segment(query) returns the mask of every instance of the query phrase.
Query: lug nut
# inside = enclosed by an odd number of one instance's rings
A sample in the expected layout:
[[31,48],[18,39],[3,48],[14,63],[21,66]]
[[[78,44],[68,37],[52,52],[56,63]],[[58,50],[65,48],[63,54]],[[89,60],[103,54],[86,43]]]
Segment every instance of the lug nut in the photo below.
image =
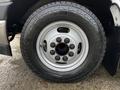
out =
[[74,44],[70,44],[69,48],[72,49],[76,48],[75,47],[75,45]]
[[73,52],[69,52],[69,56],[72,57],[74,56],[74,53]]
[[66,56],[64,56],[63,59],[63,61],[68,61],[68,57]]
[[50,45],[53,49],[56,45],[53,41]]
[[60,60],[60,56],[56,56],[55,59],[56,60]]
[[53,50],[51,50],[50,53],[51,55],[55,55],[55,51]]
[[60,43],[62,40],[59,36],[56,40],[56,41]]
[[68,39],[67,37],[64,41],[65,43],[69,43],[70,41],[69,37]]

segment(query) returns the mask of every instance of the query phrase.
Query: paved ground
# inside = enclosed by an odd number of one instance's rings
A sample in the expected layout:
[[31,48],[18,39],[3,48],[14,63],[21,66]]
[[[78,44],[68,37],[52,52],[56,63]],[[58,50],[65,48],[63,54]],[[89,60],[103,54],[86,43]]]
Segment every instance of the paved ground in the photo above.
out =
[[78,83],[70,84],[62,84],[50,83],[43,80],[38,77],[32,73],[29,69],[25,64],[23,60],[20,52],[19,43],[19,37],[21,36],[17,36],[13,42],[10,44],[12,45],[13,57],[0,56],[0,90],[120,90],[120,69],[118,73],[115,77],[111,77],[102,66],[98,69],[96,73],[86,80]]

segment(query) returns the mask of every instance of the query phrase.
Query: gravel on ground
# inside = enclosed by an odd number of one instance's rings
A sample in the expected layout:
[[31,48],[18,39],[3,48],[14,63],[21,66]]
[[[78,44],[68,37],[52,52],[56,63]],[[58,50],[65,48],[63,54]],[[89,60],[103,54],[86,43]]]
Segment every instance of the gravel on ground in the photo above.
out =
[[17,35],[16,37],[11,43],[12,48],[13,56],[11,57],[0,55],[0,90],[120,90],[120,71],[119,69],[117,75],[113,77],[109,75],[109,73],[105,70],[103,66],[102,66],[91,76],[87,79],[83,81],[76,83],[67,84],[63,84],[51,83],[44,80],[38,77],[33,73],[31,71],[26,65],[21,55],[20,49],[19,38],[20,40],[20,35]]

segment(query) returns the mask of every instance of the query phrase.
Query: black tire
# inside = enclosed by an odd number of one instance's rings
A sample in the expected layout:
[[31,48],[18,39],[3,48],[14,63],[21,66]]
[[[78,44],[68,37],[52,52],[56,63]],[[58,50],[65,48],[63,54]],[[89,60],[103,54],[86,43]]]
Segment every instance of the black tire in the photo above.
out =
[[[44,5],[50,3],[54,2],[55,0],[49,0],[43,1],[45,0],[41,0],[39,1],[34,5],[30,8],[28,10],[25,14],[24,17],[23,17],[21,22],[24,23],[27,19],[35,10]],[[65,0],[68,1],[72,1],[73,2],[75,0]],[[60,1],[61,0],[56,0],[56,1]]]
[[[60,1],[62,2],[54,2],[44,6],[40,8],[31,15],[28,19],[24,26],[21,37],[21,51],[24,59],[27,64],[30,68],[34,72],[39,76],[47,80],[57,82],[70,82],[79,81],[86,78],[88,76],[92,74],[98,67],[101,63],[103,59],[105,51],[106,45],[106,39],[104,31],[102,26],[100,22],[93,13],[86,8],[78,4],[70,2]],[[73,22],[82,28],[86,34],[88,38],[89,42],[89,47],[90,47],[88,55],[85,61],[80,67],[75,69],[75,70],[63,73],[52,70],[45,66],[40,60],[37,54],[36,49],[36,44],[35,44],[39,34],[44,27],[52,22],[58,21],[60,20],[65,20]],[[58,7],[59,5],[59,9]]]

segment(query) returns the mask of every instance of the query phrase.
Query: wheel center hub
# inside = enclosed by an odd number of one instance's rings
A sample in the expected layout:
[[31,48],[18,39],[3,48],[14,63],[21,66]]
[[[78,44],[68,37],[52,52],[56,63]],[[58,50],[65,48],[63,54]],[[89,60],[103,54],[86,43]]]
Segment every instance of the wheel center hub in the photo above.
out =
[[62,56],[66,55],[69,51],[69,49],[68,45],[64,43],[61,43],[57,45],[55,49],[56,53]]

